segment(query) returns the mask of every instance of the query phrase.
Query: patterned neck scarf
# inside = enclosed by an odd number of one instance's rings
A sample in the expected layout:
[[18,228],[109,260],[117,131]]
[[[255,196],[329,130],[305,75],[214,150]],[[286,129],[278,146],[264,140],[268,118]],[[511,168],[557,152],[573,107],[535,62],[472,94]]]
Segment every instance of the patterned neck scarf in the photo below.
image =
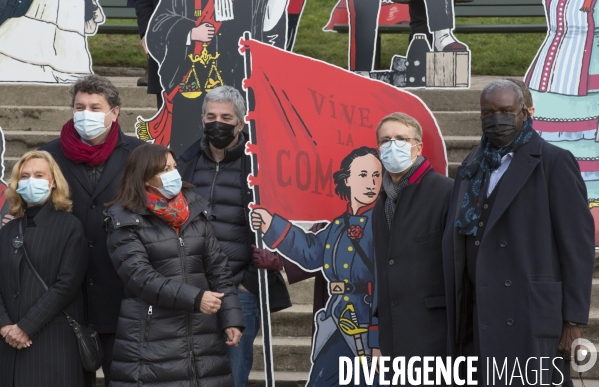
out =
[[169,200],[148,192],[147,195],[147,208],[153,213],[176,230],[177,234],[179,234],[179,229],[188,219],[190,214],[187,201],[181,191],[180,193],[171,200]]
[[427,159],[422,156],[418,156],[416,160],[405,175],[396,183],[393,182],[390,174],[385,170],[383,174],[383,188],[387,195],[385,203],[385,213],[389,229],[391,229],[393,218],[397,203],[397,200],[401,191],[406,187],[411,184],[420,182],[422,176],[432,168]]
[[530,115],[524,123],[521,131],[514,141],[509,146],[502,148],[496,146],[488,140],[486,136],[482,135],[480,146],[483,151],[483,156],[471,161],[463,170],[460,177],[464,180],[469,180],[469,185],[462,201],[459,217],[455,224],[459,229],[460,234],[467,235],[476,236],[478,228],[477,224],[482,212],[482,206],[486,198],[486,188],[490,179],[490,173],[501,165],[501,159],[507,154],[511,152],[515,152],[523,145],[530,141],[533,135],[532,122]]

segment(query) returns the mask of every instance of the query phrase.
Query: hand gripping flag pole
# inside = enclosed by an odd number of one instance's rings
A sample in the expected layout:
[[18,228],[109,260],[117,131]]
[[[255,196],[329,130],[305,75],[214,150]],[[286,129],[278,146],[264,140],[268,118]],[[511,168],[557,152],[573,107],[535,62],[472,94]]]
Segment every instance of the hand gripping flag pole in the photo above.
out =
[[[260,301],[260,311],[263,346],[265,381],[265,387],[275,387],[272,345],[272,338],[269,301],[268,276],[267,269],[258,269]],[[245,71],[246,79],[249,79],[251,75],[251,56],[249,47],[244,47]],[[256,129],[254,120],[250,119],[247,124],[250,136],[250,140],[253,145],[257,143]],[[254,110],[255,100],[253,94],[249,88],[246,88],[246,103],[248,112]],[[252,154],[252,174],[257,177],[259,172],[257,167],[258,163],[256,154]],[[257,206],[260,202],[259,189],[259,185],[254,185],[254,202]],[[259,248],[264,248],[262,231],[258,230],[256,245]],[[251,34],[245,31],[243,39],[247,41],[251,39]],[[250,223],[252,219],[247,219]]]

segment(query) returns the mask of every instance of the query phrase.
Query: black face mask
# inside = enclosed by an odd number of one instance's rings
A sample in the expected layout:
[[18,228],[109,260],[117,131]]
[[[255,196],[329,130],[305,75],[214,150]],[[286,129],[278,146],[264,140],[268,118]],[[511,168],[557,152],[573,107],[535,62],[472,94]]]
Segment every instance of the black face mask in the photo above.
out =
[[484,134],[492,144],[500,148],[507,147],[513,142],[520,132],[516,126],[516,119],[518,115],[510,114],[494,114],[482,119],[482,129]]
[[215,148],[219,149],[223,149],[227,147],[235,138],[234,132],[236,125],[229,124],[218,121],[212,121],[214,122],[205,123],[204,128],[205,134],[210,142]]

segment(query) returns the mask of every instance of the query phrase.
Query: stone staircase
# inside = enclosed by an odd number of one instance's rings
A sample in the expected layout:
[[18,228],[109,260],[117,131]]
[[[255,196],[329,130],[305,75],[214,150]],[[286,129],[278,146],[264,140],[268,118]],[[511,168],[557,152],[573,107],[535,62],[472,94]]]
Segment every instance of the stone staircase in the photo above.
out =
[[[43,144],[58,137],[61,127],[72,115],[68,86],[38,86],[18,85],[0,85],[0,125],[5,133],[6,143],[4,156],[6,169],[5,178],[9,176],[15,162],[25,151],[37,148]],[[310,369],[311,345],[313,279],[289,286],[294,306],[286,310],[272,314],[274,363],[277,386],[304,386]],[[453,178],[457,167],[480,139],[480,123],[478,105],[480,90],[495,77],[473,77],[470,90],[417,90],[413,93],[422,98],[436,117],[446,142],[449,164],[449,175]],[[120,124],[126,133],[131,134],[138,115],[149,117],[155,113],[155,97],[145,93],[145,88],[135,87],[136,78],[111,78],[120,90],[124,106],[121,110]],[[590,324],[583,332],[584,337],[599,345],[599,274],[593,283],[593,297]],[[259,334],[254,344],[254,365],[249,386],[264,386],[262,339]],[[587,379],[599,379],[599,365],[584,375]]]

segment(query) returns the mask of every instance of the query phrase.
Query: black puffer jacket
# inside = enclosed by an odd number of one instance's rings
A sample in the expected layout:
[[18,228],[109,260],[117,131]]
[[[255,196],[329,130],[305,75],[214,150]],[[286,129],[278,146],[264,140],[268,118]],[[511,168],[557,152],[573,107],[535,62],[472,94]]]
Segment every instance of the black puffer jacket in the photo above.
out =
[[[244,153],[247,141],[247,135],[242,132],[236,145],[226,150],[224,159],[219,163],[215,163],[210,150],[208,141],[205,136],[189,147],[177,160],[178,168],[183,180],[195,185],[194,192],[209,201],[213,214],[210,221],[214,229],[214,233],[228,259],[235,285],[241,284],[255,296],[259,296],[258,272],[252,262],[252,255],[251,244],[255,244],[255,235],[249,224],[249,204],[253,202],[252,190],[247,187],[247,178],[251,171],[251,157]],[[269,295],[269,303],[271,312],[275,312],[291,306],[289,294],[283,278],[279,272],[268,271]]]
[[[133,212],[116,205],[106,210],[109,254],[120,277],[124,282],[126,297],[122,302],[117,328],[112,367],[112,387],[146,384],[165,386],[234,386],[226,353],[226,347],[223,330],[229,327],[244,327],[243,317],[226,257],[222,252],[207,220],[210,211],[205,200],[190,191],[184,193],[188,201],[190,216],[177,235],[173,228],[146,209]],[[198,312],[197,306],[205,290],[225,293],[220,310],[217,314],[209,315]]]

